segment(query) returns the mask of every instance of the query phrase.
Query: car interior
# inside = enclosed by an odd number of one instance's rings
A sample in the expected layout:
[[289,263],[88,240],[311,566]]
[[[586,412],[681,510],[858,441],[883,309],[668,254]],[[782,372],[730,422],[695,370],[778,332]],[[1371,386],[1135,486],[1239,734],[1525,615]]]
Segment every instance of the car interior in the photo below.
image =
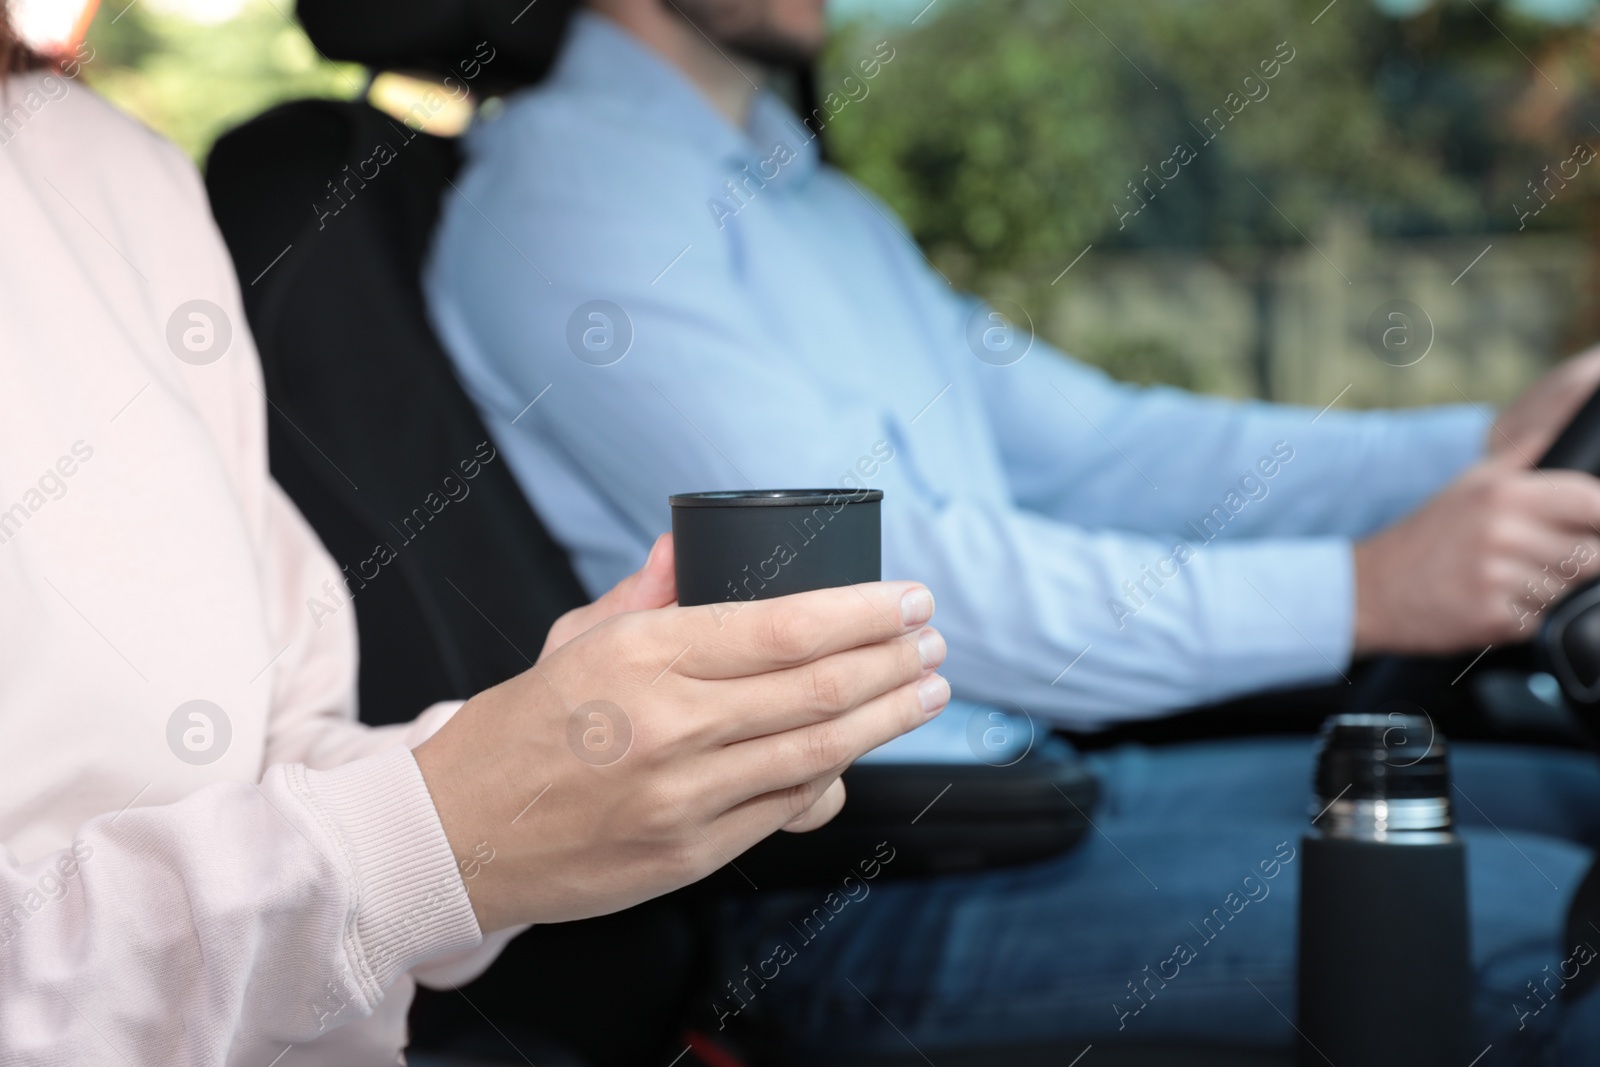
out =
[[[365,102],[306,99],[281,104],[220,138],[205,169],[212,208],[233,258],[266,377],[272,471],[350,577],[361,621],[360,717],[373,725],[401,721],[429,702],[463,698],[531,667],[555,618],[588,600],[563,550],[528,503],[454,373],[425,313],[419,275],[443,200],[457,194],[458,142],[430,134]],[[892,840],[901,858],[885,877],[904,878],[1025,863],[1060,854],[1090,832],[1095,782],[1046,742],[1012,766],[887,764],[857,766],[846,774],[851,801],[835,824],[810,835],[777,835],[704,883],[613,916],[528,930],[484,975],[460,991],[420,991],[411,1016],[416,1063],[568,1063],[577,1067],[654,1063],[892,1065],[926,1062],[912,1047],[895,1057],[808,1059],[780,1034],[745,1026],[718,1034],[714,1014],[715,909],[729,895],[824,884],[878,842]],[[297,16],[325,57],[435,79],[457,76],[460,58],[494,50],[473,88],[482,99],[537,85],[555,58],[574,0],[300,0]],[[1296,724],[1308,732],[1332,709],[1443,695],[1461,707],[1462,735],[1513,736],[1566,745],[1589,744],[1588,727],[1532,680],[1539,672],[1527,653],[1494,653],[1469,684],[1453,690],[1457,660],[1371,664],[1347,686],[1298,695]],[[1073,741],[1083,750],[1134,739],[1157,743],[1263,729],[1265,703],[1255,698]],[[1179,1047],[1095,1042],[1093,1064],[1240,1065],[1288,1063],[1290,1056],[1242,1048]],[[1070,1064],[1085,1050],[1077,1046],[977,1048],[939,1056],[940,1066]],[[478,471],[441,523],[423,503],[465,460]],[[801,100],[813,90],[803,71],[795,82]],[[388,160],[371,171],[379,144]]]

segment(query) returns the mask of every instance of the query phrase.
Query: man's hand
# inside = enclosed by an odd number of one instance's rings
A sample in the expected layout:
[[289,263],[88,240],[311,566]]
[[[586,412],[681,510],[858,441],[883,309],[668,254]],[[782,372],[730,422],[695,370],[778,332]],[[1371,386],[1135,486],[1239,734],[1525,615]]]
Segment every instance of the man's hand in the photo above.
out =
[[1600,480],[1581,472],[1528,470],[1521,456],[1510,452],[1476,465],[1413,514],[1356,546],[1356,652],[1444,653],[1528,640],[1548,607],[1600,569]]
[[[949,701],[949,685],[933,671],[946,654],[943,639],[925,624],[934,610],[930,593],[915,582],[882,582],[728,606],[658,609],[620,613],[567,640],[527,672],[473,698],[436,735],[414,751],[485,933],[524,922],[558,922],[617,911],[699,879],[779,828],[803,829],[827,820],[839,806],[836,779],[860,755],[925,722]],[[636,589],[650,587],[659,558],[644,569]]]
[[1504,410],[1490,432],[1487,448],[1491,457],[1515,458],[1524,466],[1531,466],[1539,460],[1583,404],[1600,384],[1600,346],[1563,362],[1536,381],[1520,397]]

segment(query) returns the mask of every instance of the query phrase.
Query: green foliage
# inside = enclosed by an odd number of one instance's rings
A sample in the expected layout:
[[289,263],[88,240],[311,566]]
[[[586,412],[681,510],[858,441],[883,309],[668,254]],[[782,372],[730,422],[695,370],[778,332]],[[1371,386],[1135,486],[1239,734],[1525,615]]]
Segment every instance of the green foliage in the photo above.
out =
[[[894,39],[896,55],[873,82],[870,97],[844,112],[829,128],[830,148],[843,164],[897,210],[922,245],[937,254],[967,253],[985,270],[1079,248],[1104,228],[1115,175],[1136,173],[1140,154],[1122,111],[1126,77],[1098,61],[1099,40],[1064,30],[1066,6],[1007,0],[958,6],[929,26]],[[862,31],[840,35],[831,57],[844,63],[868,51]],[[820,84],[830,86],[841,77],[824,72]]]
[[101,94],[179,144],[196,161],[201,162],[218,134],[284,100],[309,96],[353,98],[363,90],[365,73],[359,66],[331,63],[320,57],[300,29],[270,1],[249,5],[239,16],[217,25],[202,25],[175,16],[152,13],[145,4],[102,6],[87,40],[95,50],[94,58],[84,66],[84,77]]
[[[1533,26],[1488,3],[1439,5],[1406,24],[1385,18],[1365,0],[1345,0],[1313,22],[1314,8],[1281,0],[1144,0],[943,0],[936,16],[892,37],[897,56],[873,83],[871,98],[841,114],[829,131],[838,160],[893,204],[934,260],[979,288],[995,276],[1058,270],[1087,245],[1226,247],[1299,242],[1334,213],[1357,214],[1381,232],[1453,233],[1514,222],[1504,191],[1527,177],[1519,168],[1539,158],[1497,133],[1492,101],[1512,96],[1534,73],[1479,8],[1486,8],[1532,52],[1561,33]],[[829,86],[882,30],[857,24],[837,42],[822,83]],[[1182,143],[1196,154],[1169,183],[1143,184]],[[1488,160],[1462,160],[1460,148],[1477,134]],[[1293,54],[1271,81],[1261,79],[1260,63]],[[1128,183],[1138,185],[1148,208],[1124,217],[1137,206]],[[1518,174],[1509,184],[1495,168]]]

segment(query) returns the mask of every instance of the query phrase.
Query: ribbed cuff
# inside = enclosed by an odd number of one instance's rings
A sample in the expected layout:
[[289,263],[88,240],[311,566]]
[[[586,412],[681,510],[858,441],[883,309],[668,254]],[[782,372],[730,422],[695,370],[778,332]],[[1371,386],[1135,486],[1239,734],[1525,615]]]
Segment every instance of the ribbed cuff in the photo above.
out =
[[343,843],[357,875],[356,952],[367,965],[378,992],[386,988],[397,976],[430,957],[477,946],[483,938],[427,787],[409,748],[397,746],[376,755],[327,771],[306,771],[306,786],[315,803],[343,835]]

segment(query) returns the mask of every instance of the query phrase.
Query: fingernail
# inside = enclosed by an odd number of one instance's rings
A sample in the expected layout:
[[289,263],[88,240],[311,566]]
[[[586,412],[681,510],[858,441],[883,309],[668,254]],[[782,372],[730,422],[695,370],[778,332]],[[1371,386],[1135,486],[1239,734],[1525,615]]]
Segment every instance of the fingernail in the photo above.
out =
[[922,631],[917,640],[917,646],[922,666],[930,669],[939,666],[945,658],[947,647],[942,635],[936,630],[929,628]]
[[918,686],[918,693],[922,708],[925,714],[931,715],[945,707],[950,698],[950,685],[941,675],[933,674],[922,680]]
[[931,592],[924,587],[919,586],[906,594],[901,601],[903,626],[909,627],[920,626],[932,617],[934,609],[934,602]]

